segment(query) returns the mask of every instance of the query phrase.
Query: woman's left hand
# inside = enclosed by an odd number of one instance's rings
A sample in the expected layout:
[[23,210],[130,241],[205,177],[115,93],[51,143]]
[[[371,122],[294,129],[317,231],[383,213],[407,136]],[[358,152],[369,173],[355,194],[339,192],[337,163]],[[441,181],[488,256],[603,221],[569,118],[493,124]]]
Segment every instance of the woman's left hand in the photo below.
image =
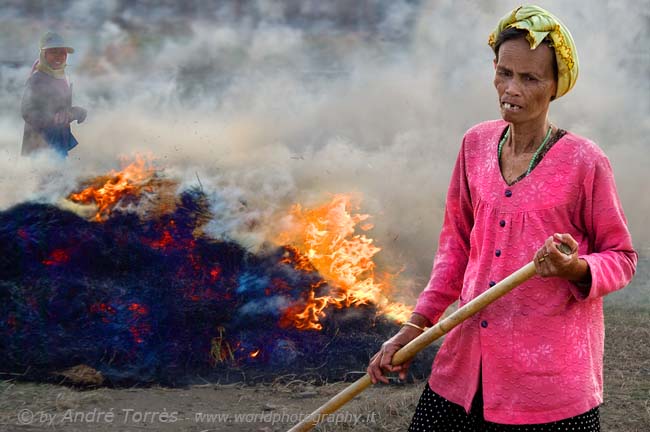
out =
[[67,125],[74,120],[72,113],[67,110],[62,110],[58,112],[57,112],[54,117],[54,123],[58,126],[62,126]]
[[[581,281],[586,277],[589,271],[588,265],[585,261],[578,258],[578,243],[569,233],[559,234],[557,233],[545,240],[545,244],[535,254],[534,261],[537,273],[543,277],[558,277],[573,281]],[[565,254],[557,248],[560,243],[563,243],[570,248],[571,254]]]

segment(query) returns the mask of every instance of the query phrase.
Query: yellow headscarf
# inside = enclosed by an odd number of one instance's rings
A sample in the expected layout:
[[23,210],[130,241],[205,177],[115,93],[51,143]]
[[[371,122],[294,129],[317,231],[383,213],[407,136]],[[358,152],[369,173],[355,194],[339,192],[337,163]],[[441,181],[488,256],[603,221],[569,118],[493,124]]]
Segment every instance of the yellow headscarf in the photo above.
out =
[[563,96],[574,86],[578,76],[579,69],[577,52],[572,36],[566,26],[555,16],[540,7],[532,5],[518,7],[500,20],[496,28],[489,36],[488,43],[493,49],[498,35],[504,30],[511,27],[528,31],[526,37],[532,49],[536,49],[547,35],[551,38],[556,57],[558,69],[558,81],[556,98]]
[[58,69],[53,69],[49,64],[46,59],[45,54],[45,50],[41,48],[38,64],[36,65],[36,69],[53,77],[59,79],[66,79],[65,70],[66,64],[64,64],[62,68]]

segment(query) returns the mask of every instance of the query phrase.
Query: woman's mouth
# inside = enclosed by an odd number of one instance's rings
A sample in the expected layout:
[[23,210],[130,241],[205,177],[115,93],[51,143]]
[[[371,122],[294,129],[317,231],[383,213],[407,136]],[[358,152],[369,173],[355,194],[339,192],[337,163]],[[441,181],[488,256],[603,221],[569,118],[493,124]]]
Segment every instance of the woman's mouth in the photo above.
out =
[[506,102],[502,102],[501,107],[506,110],[516,112],[522,109],[522,107],[511,103]]

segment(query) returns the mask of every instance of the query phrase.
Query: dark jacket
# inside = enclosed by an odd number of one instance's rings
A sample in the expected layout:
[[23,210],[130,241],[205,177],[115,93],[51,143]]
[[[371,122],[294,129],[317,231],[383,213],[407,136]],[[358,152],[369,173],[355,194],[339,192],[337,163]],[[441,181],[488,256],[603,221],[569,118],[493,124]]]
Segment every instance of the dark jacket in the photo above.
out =
[[21,107],[22,115],[25,121],[23,141],[21,154],[26,155],[45,148],[52,148],[63,156],[67,155],[68,151],[78,144],[71,132],[69,123],[58,125],[54,123],[55,115],[59,112],[71,111],[72,90],[65,79],[58,79],[40,71],[35,71],[27,81]]

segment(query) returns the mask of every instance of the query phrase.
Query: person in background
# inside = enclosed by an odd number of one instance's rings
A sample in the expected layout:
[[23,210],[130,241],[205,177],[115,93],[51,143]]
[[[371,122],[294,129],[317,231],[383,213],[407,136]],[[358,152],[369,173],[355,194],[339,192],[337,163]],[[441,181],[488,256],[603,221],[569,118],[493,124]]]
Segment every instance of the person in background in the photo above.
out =
[[[604,339],[603,297],[627,285],[634,275],[637,259],[617,192],[610,162],[601,149],[590,140],[556,126],[548,117],[550,102],[570,92],[578,76],[578,58],[572,36],[560,20],[538,6],[522,6],[504,16],[487,41],[494,51],[494,82],[502,119],[480,123],[465,134],[448,189],[444,222],[429,284],[421,293],[409,322],[372,357],[368,369],[372,382],[387,382],[384,371],[397,372],[404,379],[409,365],[391,366],[394,353],[439,320],[445,309],[457,299],[461,307],[533,259],[537,275],[449,332],[433,362],[431,374],[415,411],[409,431],[466,431],[509,432],[600,431],[599,406],[603,401],[603,361]],[[557,249],[561,242],[572,250],[568,255]]]
[[83,122],[86,118],[87,113],[85,109],[72,105],[72,89],[65,75],[67,55],[73,53],[74,49],[66,44],[64,40],[59,34],[52,32],[46,32],[40,40],[40,53],[39,58],[34,64],[24,92],[21,107],[21,112],[25,123],[21,154],[27,156],[44,149],[52,149],[63,157],[67,157],[68,152],[78,144],[70,129],[70,123],[76,120],[78,124]]

